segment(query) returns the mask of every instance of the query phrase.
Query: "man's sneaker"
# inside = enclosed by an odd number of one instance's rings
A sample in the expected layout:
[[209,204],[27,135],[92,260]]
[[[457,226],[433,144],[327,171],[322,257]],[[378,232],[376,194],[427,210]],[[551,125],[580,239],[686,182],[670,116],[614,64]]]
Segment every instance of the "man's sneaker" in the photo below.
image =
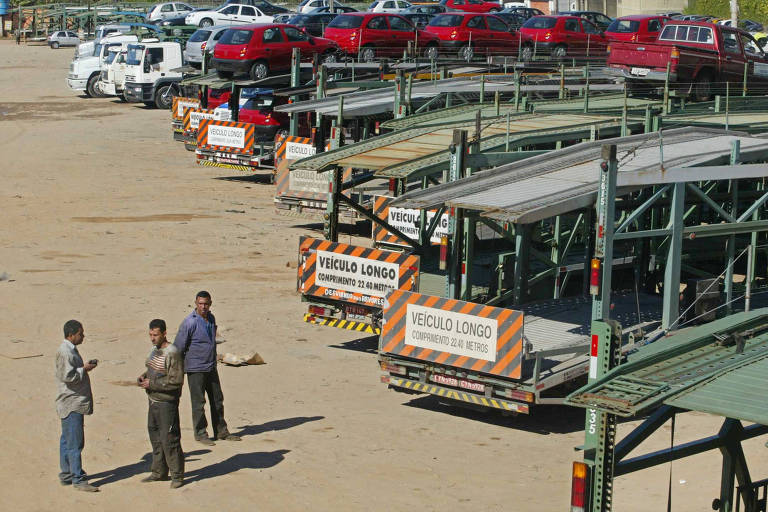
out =
[[230,433],[227,433],[223,435],[219,435],[218,438],[219,440],[234,441],[241,441],[241,437]]
[[87,492],[99,492],[99,488],[90,484],[86,482],[79,482],[81,483],[76,483],[72,485],[75,490]]
[[181,480],[172,480],[170,486],[171,489],[174,489],[179,488],[183,486],[183,481]]
[[207,437],[208,436],[202,437],[203,436],[199,437],[195,437],[195,440],[200,443],[207,446],[213,446],[215,445],[214,441]]
[[159,477],[152,474],[142,479],[141,482],[145,483],[152,482],[163,481],[167,481],[169,478],[167,476],[163,477]]

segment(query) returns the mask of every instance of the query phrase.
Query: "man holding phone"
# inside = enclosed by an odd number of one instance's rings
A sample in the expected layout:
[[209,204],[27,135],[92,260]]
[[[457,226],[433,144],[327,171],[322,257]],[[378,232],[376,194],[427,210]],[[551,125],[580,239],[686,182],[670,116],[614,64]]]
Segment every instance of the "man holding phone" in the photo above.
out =
[[77,348],[84,340],[84,328],[78,320],[68,320],[64,326],[64,339],[56,354],[55,371],[57,386],[56,408],[61,422],[62,432],[60,439],[60,470],[59,477],[61,485],[71,485],[77,490],[89,492],[98,492],[99,488],[89,484],[86,480],[86,475],[82,468],[81,453],[84,447],[84,415],[90,415],[93,411],[93,399],[89,376],[89,372],[97,366],[97,360],[93,359],[85,364]]
[[170,486],[174,489],[183,486],[184,462],[184,454],[180,443],[179,404],[184,378],[183,358],[180,352],[174,345],[169,343],[166,337],[166,322],[161,319],[153,319],[149,325],[149,335],[153,348],[146,361],[147,371],[138,377],[137,384],[146,391],[149,400],[148,423],[148,430],[153,452],[151,470],[151,474],[141,481],[150,482],[167,480],[169,471],[172,480]]

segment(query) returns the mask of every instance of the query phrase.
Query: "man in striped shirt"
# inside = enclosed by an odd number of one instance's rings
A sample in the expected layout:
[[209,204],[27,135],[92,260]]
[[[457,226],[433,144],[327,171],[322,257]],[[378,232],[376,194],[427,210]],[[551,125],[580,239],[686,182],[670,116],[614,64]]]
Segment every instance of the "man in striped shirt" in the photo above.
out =
[[179,350],[166,339],[166,324],[164,320],[154,318],[149,325],[149,335],[153,348],[146,361],[147,371],[138,377],[138,385],[146,390],[149,399],[148,430],[153,452],[151,474],[141,481],[146,482],[167,480],[170,471],[172,489],[183,486],[184,456],[180,441],[180,431],[178,406],[184,379],[183,359]]

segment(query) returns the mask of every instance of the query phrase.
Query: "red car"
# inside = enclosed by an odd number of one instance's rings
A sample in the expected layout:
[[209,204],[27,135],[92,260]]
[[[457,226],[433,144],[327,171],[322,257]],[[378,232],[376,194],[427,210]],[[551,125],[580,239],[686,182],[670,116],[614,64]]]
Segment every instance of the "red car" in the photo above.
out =
[[424,30],[439,37],[441,48],[448,53],[456,53],[460,59],[470,61],[476,52],[485,55],[517,55],[520,43],[520,33],[511,30],[505,22],[496,16],[488,14],[481,14],[453,12],[437,15],[430,22]]
[[347,13],[338,15],[326,28],[325,37],[336,42],[343,52],[351,56],[359,55],[362,61],[371,62],[378,56],[393,56],[402,55],[409,41],[413,41],[420,52],[428,59],[436,59],[439,53],[439,39],[434,35],[415,28],[408,20],[401,16],[388,13],[365,13]]
[[504,7],[498,2],[487,1],[481,0],[442,0],[438,2],[449,10],[455,10],[476,13],[491,13],[501,11]]
[[216,89],[209,87],[207,94],[207,109],[214,109],[224,103],[227,103],[231,95],[231,89]]
[[335,42],[324,38],[313,37],[293,26],[282,24],[255,24],[234,27],[226,30],[215,47],[212,63],[221,78],[230,78],[236,73],[248,74],[252,80],[264,79],[269,73],[278,71],[287,72],[290,68],[293,47],[300,48],[302,61],[312,61],[314,54],[320,54],[322,63],[334,62],[338,59],[339,49]]
[[535,54],[548,54],[555,58],[562,58],[569,56],[589,57],[594,56],[605,57],[608,40],[594,24],[587,20],[576,16],[535,16],[526,21],[520,29],[522,44],[520,59],[525,60],[531,60]]
[[656,41],[657,38],[663,27],[670,19],[666,16],[640,15],[631,15],[619,18],[613,21],[604,32],[606,38],[610,41],[622,41],[648,43]]

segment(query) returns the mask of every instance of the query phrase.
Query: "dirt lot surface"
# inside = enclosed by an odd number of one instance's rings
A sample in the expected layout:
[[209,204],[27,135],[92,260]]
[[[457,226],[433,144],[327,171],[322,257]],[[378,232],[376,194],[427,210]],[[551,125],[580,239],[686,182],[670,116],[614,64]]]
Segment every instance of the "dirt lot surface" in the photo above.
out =
[[[302,323],[303,307],[294,289],[298,236],[317,233],[317,225],[273,213],[271,185],[227,170],[195,166],[194,155],[172,140],[168,113],[112,100],[80,98],[66,87],[65,79],[72,51],[20,46],[0,41],[0,158],[2,217],[0,232],[0,371],[3,376],[0,510],[73,510],[83,506],[112,511],[131,510],[385,510],[568,511],[571,461],[581,457],[573,448],[583,441],[583,411],[561,407],[540,408],[530,417],[507,418],[446,407],[431,399],[395,393],[379,382],[375,339]],[[165,483],[141,484],[150,454],[146,425],[147,398],[131,383],[141,371],[150,346],[145,325],[154,317],[166,318],[172,336],[200,289],[211,291],[223,341],[219,352],[259,352],[269,364],[242,368],[220,367],[229,428],[243,436],[242,442],[205,447],[192,440],[188,392],[181,399],[182,442],[187,454],[186,486],[171,491]],[[84,466],[102,492],[90,495],[59,486],[57,479],[59,424],[54,407],[53,362],[63,323],[72,317],[84,322],[86,336],[82,356],[101,360],[91,375],[96,402],[94,415],[87,418]],[[718,493],[721,456],[715,451],[672,464],[672,504],[676,511],[707,510]],[[666,510],[669,465],[617,479],[615,511]],[[674,441],[682,442],[717,433],[721,420],[702,414],[680,415]],[[768,460],[763,438],[744,443],[754,480],[765,477]],[[640,448],[637,453],[670,446],[669,425]],[[635,422],[622,424],[620,431],[626,433]]]

